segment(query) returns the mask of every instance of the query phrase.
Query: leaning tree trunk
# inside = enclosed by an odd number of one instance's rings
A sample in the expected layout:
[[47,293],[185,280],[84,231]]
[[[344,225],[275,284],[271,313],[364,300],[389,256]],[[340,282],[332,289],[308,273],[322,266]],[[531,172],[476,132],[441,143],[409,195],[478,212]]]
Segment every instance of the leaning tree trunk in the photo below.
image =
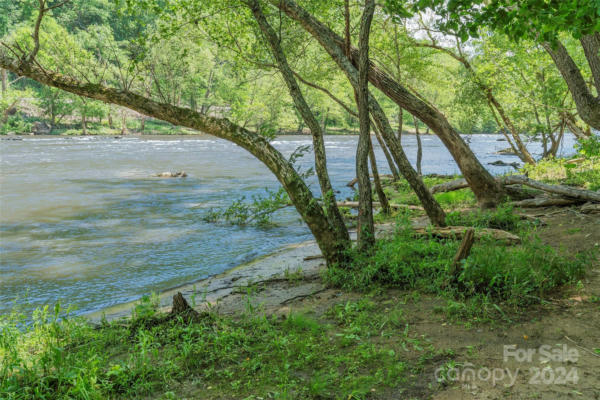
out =
[[600,93],[595,98],[588,88],[579,68],[569,54],[567,50],[558,39],[554,45],[549,43],[544,43],[543,46],[550,55],[566,83],[572,96],[579,114],[580,118],[593,128],[600,129]]
[[372,203],[372,192],[369,176],[368,161],[370,144],[369,93],[368,89],[369,43],[370,28],[375,7],[374,0],[365,0],[365,5],[360,24],[359,42],[358,82],[355,89],[356,93],[360,130],[356,156],[356,172],[358,180],[359,201],[357,235],[357,246],[360,251],[369,251],[374,246],[375,238]]
[[417,144],[417,155],[416,164],[417,172],[419,176],[422,176],[422,170],[421,166],[422,162],[422,145],[421,141],[419,128],[418,124],[418,120],[413,116],[413,120],[415,125],[415,132]]
[[398,181],[400,179],[400,175],[392,157],[388,148],[386,144],[385,144],[377,127],[376,124],[372,124],[373,130],[375,134],[377,140],[387,161],[389,167],[394,181]]
[[[375,122],[401,173],[416,193],[428,216],[434,225],[445,226],[445,213],[439,204],[433,197],[422,180],[412,167],[400,145],[383,110],[375,98],[369,93],[368,107],[372,117]],[[343,53],[342,47],[332,46],[333,52],[331,53],[342,69],[355,91],[358,89],[358,72]],[[494,179],[494,186],[501,187]],[[282,0],[284,4],[290,0]]]
[[402,133],[403,129],[403,111],[402,107],[399,106],[398,109],[398,127],[397,134],[399,143],[401,144]]
[[[369,67],[369,81],[397,104],[421,120],[435,132],[450,152],[470,185],[480,205],[484,208],[497,206],[504,198],[505,194],[503,189],[482,165],[468,146],[441,112],[423,101],[409,91],[384,72],[371,63]],[[323,23],[319,21],[292,0],[268,0],[272,5],[286,13],[291,18],[295,20],[320,43],[342,70],[347,74],[358,64],[359,58],[358,50],[352,46],[349,61],[343,52],[344,40]]]
[[580,40],[582,46],[584,50],[584,53],[589,65],[597,92],[597,96],[600,96],[600,32],[595,32],[590,34],[582,36]]
[[391,214],[391,208],[389,202],[385,193],[383,189],[378,171],[373,145],[372,141],[370,139],[369,156],[374,184],[380,204],[381,204],[382,212],[385,216]]
[[340,245],[337,236],[330,226],[323,210],[305,183],[287,159],[262,136],[239,126],[226,119],[206,116],[192,110],[154,101],[152,98],[146,97],[127,91],[96,84],[82,82],[48,70],[44,70],[33,64],[12,59],[0,52],[0,67],[5,68],[20,76],[28,77],[41,83],[75,94],[107,103],[119,105],[160,120],[206,133],[235,143],[249,152],[267,166],[283,186],[295,207],[313,234],[328,265],[346,262],[345,247]]
[[307,103],[294,76],[293,72],[281,47],[279,39],[263,13],[258,0],[249,0],[248,4],[256,20],[268,43],[293,100],[296,108],[311,131],[313,140],[313,146],[315,157],[315,168],[319,182],[324,204],[330,224],[337,235],[341,245],[349,246],[350,238],[342,216],[338,208],[335,196],[327,170],[326,155],[323,132],[314,114]]

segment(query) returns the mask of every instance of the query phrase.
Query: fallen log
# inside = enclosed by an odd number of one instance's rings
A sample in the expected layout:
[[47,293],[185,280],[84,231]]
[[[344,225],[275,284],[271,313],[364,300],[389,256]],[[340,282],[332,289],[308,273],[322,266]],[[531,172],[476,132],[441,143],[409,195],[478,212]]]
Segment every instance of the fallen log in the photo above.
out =
[[432,186],[430,189],[431,193],[434,194],[442,192],[446,192],[453,191],[469,187],[469,185],[466,180],[467,179],[462,178],[462,179],[455,180]]
[[[354,178],[345,185],[353,188],[358,182],[358,178]],[[381,180],[382,179],[389,179],[394,180],[395,178],[390,174],[384,174],[379,176]],[[371,174],[370,179],[373,179],[373,177]]]
[[600,193],[588,190],[580,189],[562,185],[551,185],[536,181],[521,175],[513,175],[511,176],[506,176],[500,180],[505,184],[522,184],[545,192],[557,194],[571,198],[595,202],[600,202]]
[[[390,204],[390,207],[394,209],[407,209],[411,210],[424,211],[423,207],[419,206],[399,204]],[[359,208],[359,201],[342,201],[337,203],[337,207]],[[380,202],[373,202],[373,207],[381,208]]]
[[540,196],[534,198],[517,201],[512,203],[515,207],[526,208],[546,207],[557,206],[564,206],[576,204],[581,202],[581,200],[565,198],[555,197]]
[[585,214],[596,213],[600,213],[600,204],[589,203],[585,203],[581,208],[581,212]]
[[[414,228],[414,236],[420,237],[427,236],[431,236],[442,239],[451,239],[462,240],[468,230],[473,228],[462,226],[454,226],[450,227]],[[509,232],[497,229],[486,228],[476,229],[474,234],[476,240],[480,240],[483,238],[491,238],[509,245],[512,245],[521,243],[520,237]]]

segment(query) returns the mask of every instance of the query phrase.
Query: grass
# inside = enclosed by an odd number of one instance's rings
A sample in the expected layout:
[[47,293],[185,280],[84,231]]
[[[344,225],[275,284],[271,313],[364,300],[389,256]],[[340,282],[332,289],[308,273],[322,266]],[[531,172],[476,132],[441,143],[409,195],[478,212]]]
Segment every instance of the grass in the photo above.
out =
[[283,316],[267,316],[257,312],[249,312],[234,319],[207,312],[200,322],[187,323],[180,319],[154,324],[159,314],[148,314],[152,304],[141,304],[145,312],[136,314],[132,320],[107,323],[98,329],[77,318],[59,319],[60,307],[51,312],[47,309],[37,312],[31,325],[23,326],[24,317],[16,313],[2,318],[0,325],[2,332],[0,351],[0,397],[10,399],[61,399],[65,398],[88,399],[153,397],[158,398],[227,398],[322,399],[329,398],[366,399],[373,390],[399,390],[410,385],[410,376],[420,371],[426,362],[437,354],[423,337],[413,337],[398,307],[384,314],[377,303],[366,298],[334,306],[322,318],[304,314],[291,314]]
[[[472,314],[481,316],[502,306],[517,311],[532,304],[541,302],[544,298],[563,285],[575,282],[582,277],[595,254],[583,253],[575,256],[559,253],[551,247],[542,244],[535,236],[535,224],[521,219],[512,213],[510,206],[503,206],[494,211],[476,211],[465,213],[452,212],[447,217],[448,223],[454,225],[472,226],[478,228],[496,228],[514,232],[522,236],[523,242],[520,246],[507,246],[490,239],[476,242],[469,257],[464,261],[457,282],[451,275],[453,257],[460,243],[455,240],[440,240],[428,237],[414,237],[407,218],[399,217],[397,232],[390,238],[379,240],[372,255],[353,253],[354,263],[348,268],[332,268],[327,271],[326,278],[330,284],[349,290],[370,291],[376,286],[409,289],[444,296],[455,307],[467,307],[471,304]],[[482,302],[487,303],[488,307],[481,307]]]

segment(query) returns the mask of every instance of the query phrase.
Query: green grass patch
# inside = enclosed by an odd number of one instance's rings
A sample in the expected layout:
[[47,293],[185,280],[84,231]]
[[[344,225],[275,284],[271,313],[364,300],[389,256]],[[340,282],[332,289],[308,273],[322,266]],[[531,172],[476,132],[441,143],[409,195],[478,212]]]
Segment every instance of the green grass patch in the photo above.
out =
[[424,361],[433,358],[434,350],[423,338],[410,334],[398,305],[389,305],[388,312],[383,312],[380,305],[366,298],[337,305],[321,317],[302,314],[290,314],[286,316],[267,316],[254,312],[233,318],[208,313],[200,322],[188,323],[178,319],[160,320],[148,298],[137,308],[133,320],[108,323],[96,329],[78,317],[59,319],[60,309],[37,311],[31,325],[24,325],[25,317],[17,313],[0,318],[0,398],[15,399],[89,399],[154,397],[159,398],[186,398],[359,399],[368,398],[373,389],[399,392],[410,385],[410,376],[421,370]]
[[[397,204],[420,205],[420,201],[406,180],[402,179],[394,182],[388,180],[384,183],[385,187],[385,191],[388,196],[390,203]],[[441,206],[447,209],[475,206],[477,201],[470,189],[463,189],[455,191],[435,194],[434,196]],[[423,180],[427,187],[431,187],[438,184],[461,178],[458,176],[446,178],[424,176]]]
[[[440,294],[452,299],[464,301],[472,298],[485,299],[494,304],[504,304],[516,310],[540,301],[560,286],[577,281],[591,262],[593,253],[584,253],[574,256],[563,254],[543,244],[531,234],[524,234],[523,243],[518,246],[505,246],[491,239],[482,239],[475,243],[469,257],[464,261],[457,282],[451,275],[451,264],[460,242],[456,240],[438,240],[428,237],[414,237],[405,220],[400,222],[394,237],[378,241],[373,255],[352,253],[354,261],[349,268],[332,268],[327,271],[326,278],[333,285],[346,289],[366,291],[373,290],[374,286],[414,289],[429,293]],[[452,214],[448,216],[449,221],[463,225],[481,227],[493,227],[521,232],[527,232],[523,222],[509,212],[509,208],[504,208],[495,213],[478,212],[466,215]]]

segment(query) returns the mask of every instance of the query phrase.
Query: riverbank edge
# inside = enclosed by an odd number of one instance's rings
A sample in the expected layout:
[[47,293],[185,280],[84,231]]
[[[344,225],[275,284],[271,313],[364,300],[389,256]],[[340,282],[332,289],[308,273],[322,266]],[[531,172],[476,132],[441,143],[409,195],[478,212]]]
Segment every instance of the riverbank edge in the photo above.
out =
[[[251,296],[253,286],[271,282],[284,281],[293,277],[302,277],[305,284],[295,285],[293,290],[275,290],[254,298],[254,302],[265,305],[285,303],[289,299],[309,293],[322,284],[315,281],[324,267],[324,260],[319,257],[321,253],[315,241],[306,241],[301,243],[289,244],[275,251],[234,267],[218,274],[180,285],[155,292],[158,297],[160,311],[166,312],[171,308],[173,296],[179,292],[197,309],[217,308],[226,313],[239,311],[243,309],[245,302],[239,300]],[[111,321],[130,318],[135,308],[140,303],[140,299],[114,305],[81,315],[95,325],[105,321]]]

